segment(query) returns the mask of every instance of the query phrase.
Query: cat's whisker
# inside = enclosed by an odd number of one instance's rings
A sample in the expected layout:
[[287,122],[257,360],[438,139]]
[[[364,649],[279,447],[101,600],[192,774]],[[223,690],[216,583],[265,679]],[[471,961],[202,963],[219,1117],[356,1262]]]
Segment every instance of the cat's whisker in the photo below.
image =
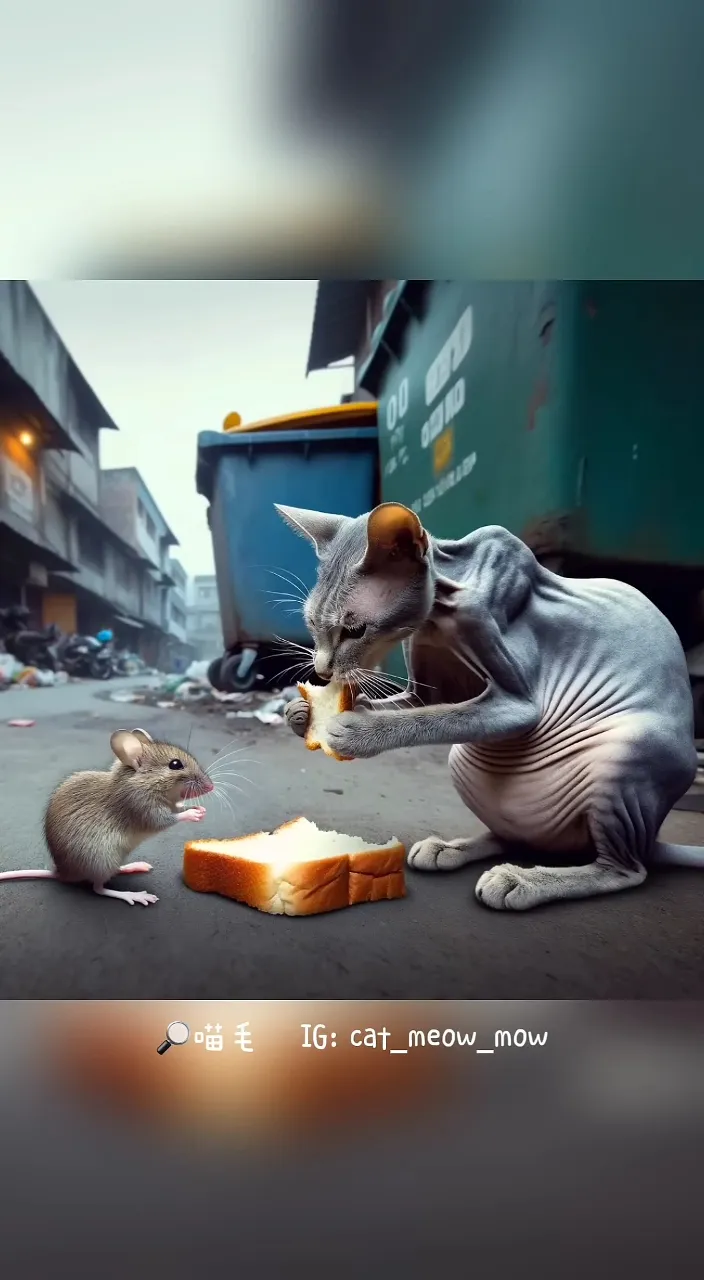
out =
[[305,602],[302,598],[295,595],[289,594],[269,592],[264,593],[269,594],[273,604],[290,603],[296,603],[298,607],[302,607]]
[[302,593],[301,598],[305,599],[309,593],[309,589],[304,582],[295,575],[288,577],[285,575],[285,571],[280,571],[270,568],[267,571],[277,578],[291,589]]
[[384,689],[389,689],[393,690],[401,687],[393,681],[386,679],[384,676],[377,673],[365,672],[365,676],[368,681],[376,687]]
[[366,669],[357,669],[356,673],[356,678],[361,687],[364,683],[366,695],[380,698],[392,695],[399,690],[397,686],[392,682],[386,680],[376,672],[372,672]]
[[475,675],[485,680],[488,679],[488,674],[484,671],[478,663],[473,663],[467,656],[460,651],[454,648],[449,651]]
[[287,597],[299,599],[304,599],[304,597],[296,590],[291,589],[289,592],[284,592],[279,588],[265,588],[261,587],[260,591],[273,597]]
[[[309,591],[309,587],[301,577],[291,569],[285,570],[279,567],[279,572],[288,574],[290,578],[294,580],[298,583],[305,594],[307,595]],[[276,573],[276,570],[272,571]]]
[[302,683],[307,676],[313,672],[313,665],[310,661],[309,663],[297,663],[293,664],[279,673],[280,679],[289,678],[292,680],[300,680]]
[[[380,677],[381,679],[396,682],[401,691],[405,691],[408,686],[408,677],[404,678],[385,673],[372,672],[367,669],[362,669],[368,674]],[[415,688],[420,689],[424,688],[432,692],[437,692],[436,687],[432,685],[419,681],[413,681]]]
[[295,641],[276,635],[272,638],[278,644],[285,647],[290,651],[297,651],[305,653],[312,657],[313,655],[313,650],[312,646],[307,646]]
[[274,604],[283,604],[287,603],[296,605],[299,609],[303,609],[305,603],[305,599],[294,595],[285,595],[281,594],[276,596],[271,597]]

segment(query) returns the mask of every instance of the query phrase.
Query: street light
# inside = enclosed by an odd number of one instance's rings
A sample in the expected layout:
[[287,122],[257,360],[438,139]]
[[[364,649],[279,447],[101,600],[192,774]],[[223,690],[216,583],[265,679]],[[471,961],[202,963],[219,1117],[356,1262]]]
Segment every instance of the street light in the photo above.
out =
[[26,448],[30,448],[34,445],[35,438],[33,433],[27,430],[22,430],[19,435],[19,442]]

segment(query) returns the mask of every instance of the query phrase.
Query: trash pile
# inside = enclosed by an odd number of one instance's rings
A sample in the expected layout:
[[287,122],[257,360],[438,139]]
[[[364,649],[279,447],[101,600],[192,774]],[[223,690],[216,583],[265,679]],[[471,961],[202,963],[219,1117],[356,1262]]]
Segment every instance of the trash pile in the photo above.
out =
[[34,688],[47,687],[68,682],[68,677],[66,673],[40,669],[35,667],[26,667],[12,655],[7,653],[0,653],[0,692],[16,685]]
[[157,689],[122,690],[109,693],[109,700],[118,703],[137,703],[154,706],[161,709],[198,708],[211,712],[220,712],[228,719],[256,720],[264,724],[272,726],[284,724],[284,711],[287,703],[299,696],[296,688],[290,687],[276,693],[255,691],[226,693],[216,690],[207,679],[208,662],[193,662],[185,673],[164,675]]

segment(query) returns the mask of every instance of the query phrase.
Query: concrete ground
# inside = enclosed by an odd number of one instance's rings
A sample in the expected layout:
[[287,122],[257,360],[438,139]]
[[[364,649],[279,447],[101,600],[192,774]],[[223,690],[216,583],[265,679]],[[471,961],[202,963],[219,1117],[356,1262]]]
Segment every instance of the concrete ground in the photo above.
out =
[[[184,829],[164,833],[140,852],[155,868],[149,875],[129,877],[129,887],[152,890],[161,901],[146,909],[98,898],[86,889],[41,882],[0,882],[0,998],[249,999],[400,999],[701,998],[704,994],[704,872],[678,870],[655,872],[641,888],[609,897],[555,905],[525,913],[493,913],[475,901],[472,890],[485,863],[450,874],[407,873],[408,898],[305,919],[270,917],[225,899],[189,892],[180,879]],[[377,760],[342,765],[308,752],[287,729],[205,713],[118,705],[106,700],[107,692],[139,684],[137,680],[33,690],[11,690],[0,695],[1,869],[47,866],[41,830],[42,812],[52,788],[71,771],[110,764],[109,737],[114,728],[142,725],[155,735],[186,743],[206,768],[230,740],[248,762],[240,767],[242,792],[230,792],[235,816],[209,800],[207,820],[194,833],[219,837],[271,828],[300,813],[328,826],[382,841],[396,835],[408,845],[425,834],[462,835],[481,829],[454,794],[445,767],[446,751],[398,752]],[[668,839],[704,844],[704,816],[679,812],[666,823]],[[36,718],[36,727],[24,730],[6,726],[13,717]]]

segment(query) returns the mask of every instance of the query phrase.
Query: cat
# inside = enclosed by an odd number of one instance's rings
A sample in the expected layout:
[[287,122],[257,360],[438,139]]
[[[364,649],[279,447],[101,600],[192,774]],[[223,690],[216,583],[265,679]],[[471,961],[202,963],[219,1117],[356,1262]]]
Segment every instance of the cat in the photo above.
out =
[[[544,568],[521,540],[500,526],[483,526],[459,540],[433,539],[414,512],[398,503],[383,503],[366,515],[354,518],[276,505],[283,519],[314,546],[319,562],[318,581],[305,602],[304,615],[314,643],[314,667],[320,678],[346,681],[375,668],[401,642],[408,672],[408,689],[384,699],[360,698],[354,709],[333,719],[328,742],[341,756],[365,759],[401,747],[448,744],[450,775],[463,802],[488,827],[489,837],[420,839],[409,851],[409,865],[420,870],[449,870],[520,847],[528,854],[591,857],[585,865],[525,867],[503,862],[482,873],[475,889],[477,900],[494,909],[523,910],[553,901],[609,893],[641,884],[653,863],[704,867],[704,849],[658,842],[658,831],[667,814],[692,784],[697,771],[692,698],[684,652],[673,626],[645,596],[627,584],[607,579],[567,579]],[[309,706],[297,698],[287,707],[287,722],[300,737],[305,733]]]

